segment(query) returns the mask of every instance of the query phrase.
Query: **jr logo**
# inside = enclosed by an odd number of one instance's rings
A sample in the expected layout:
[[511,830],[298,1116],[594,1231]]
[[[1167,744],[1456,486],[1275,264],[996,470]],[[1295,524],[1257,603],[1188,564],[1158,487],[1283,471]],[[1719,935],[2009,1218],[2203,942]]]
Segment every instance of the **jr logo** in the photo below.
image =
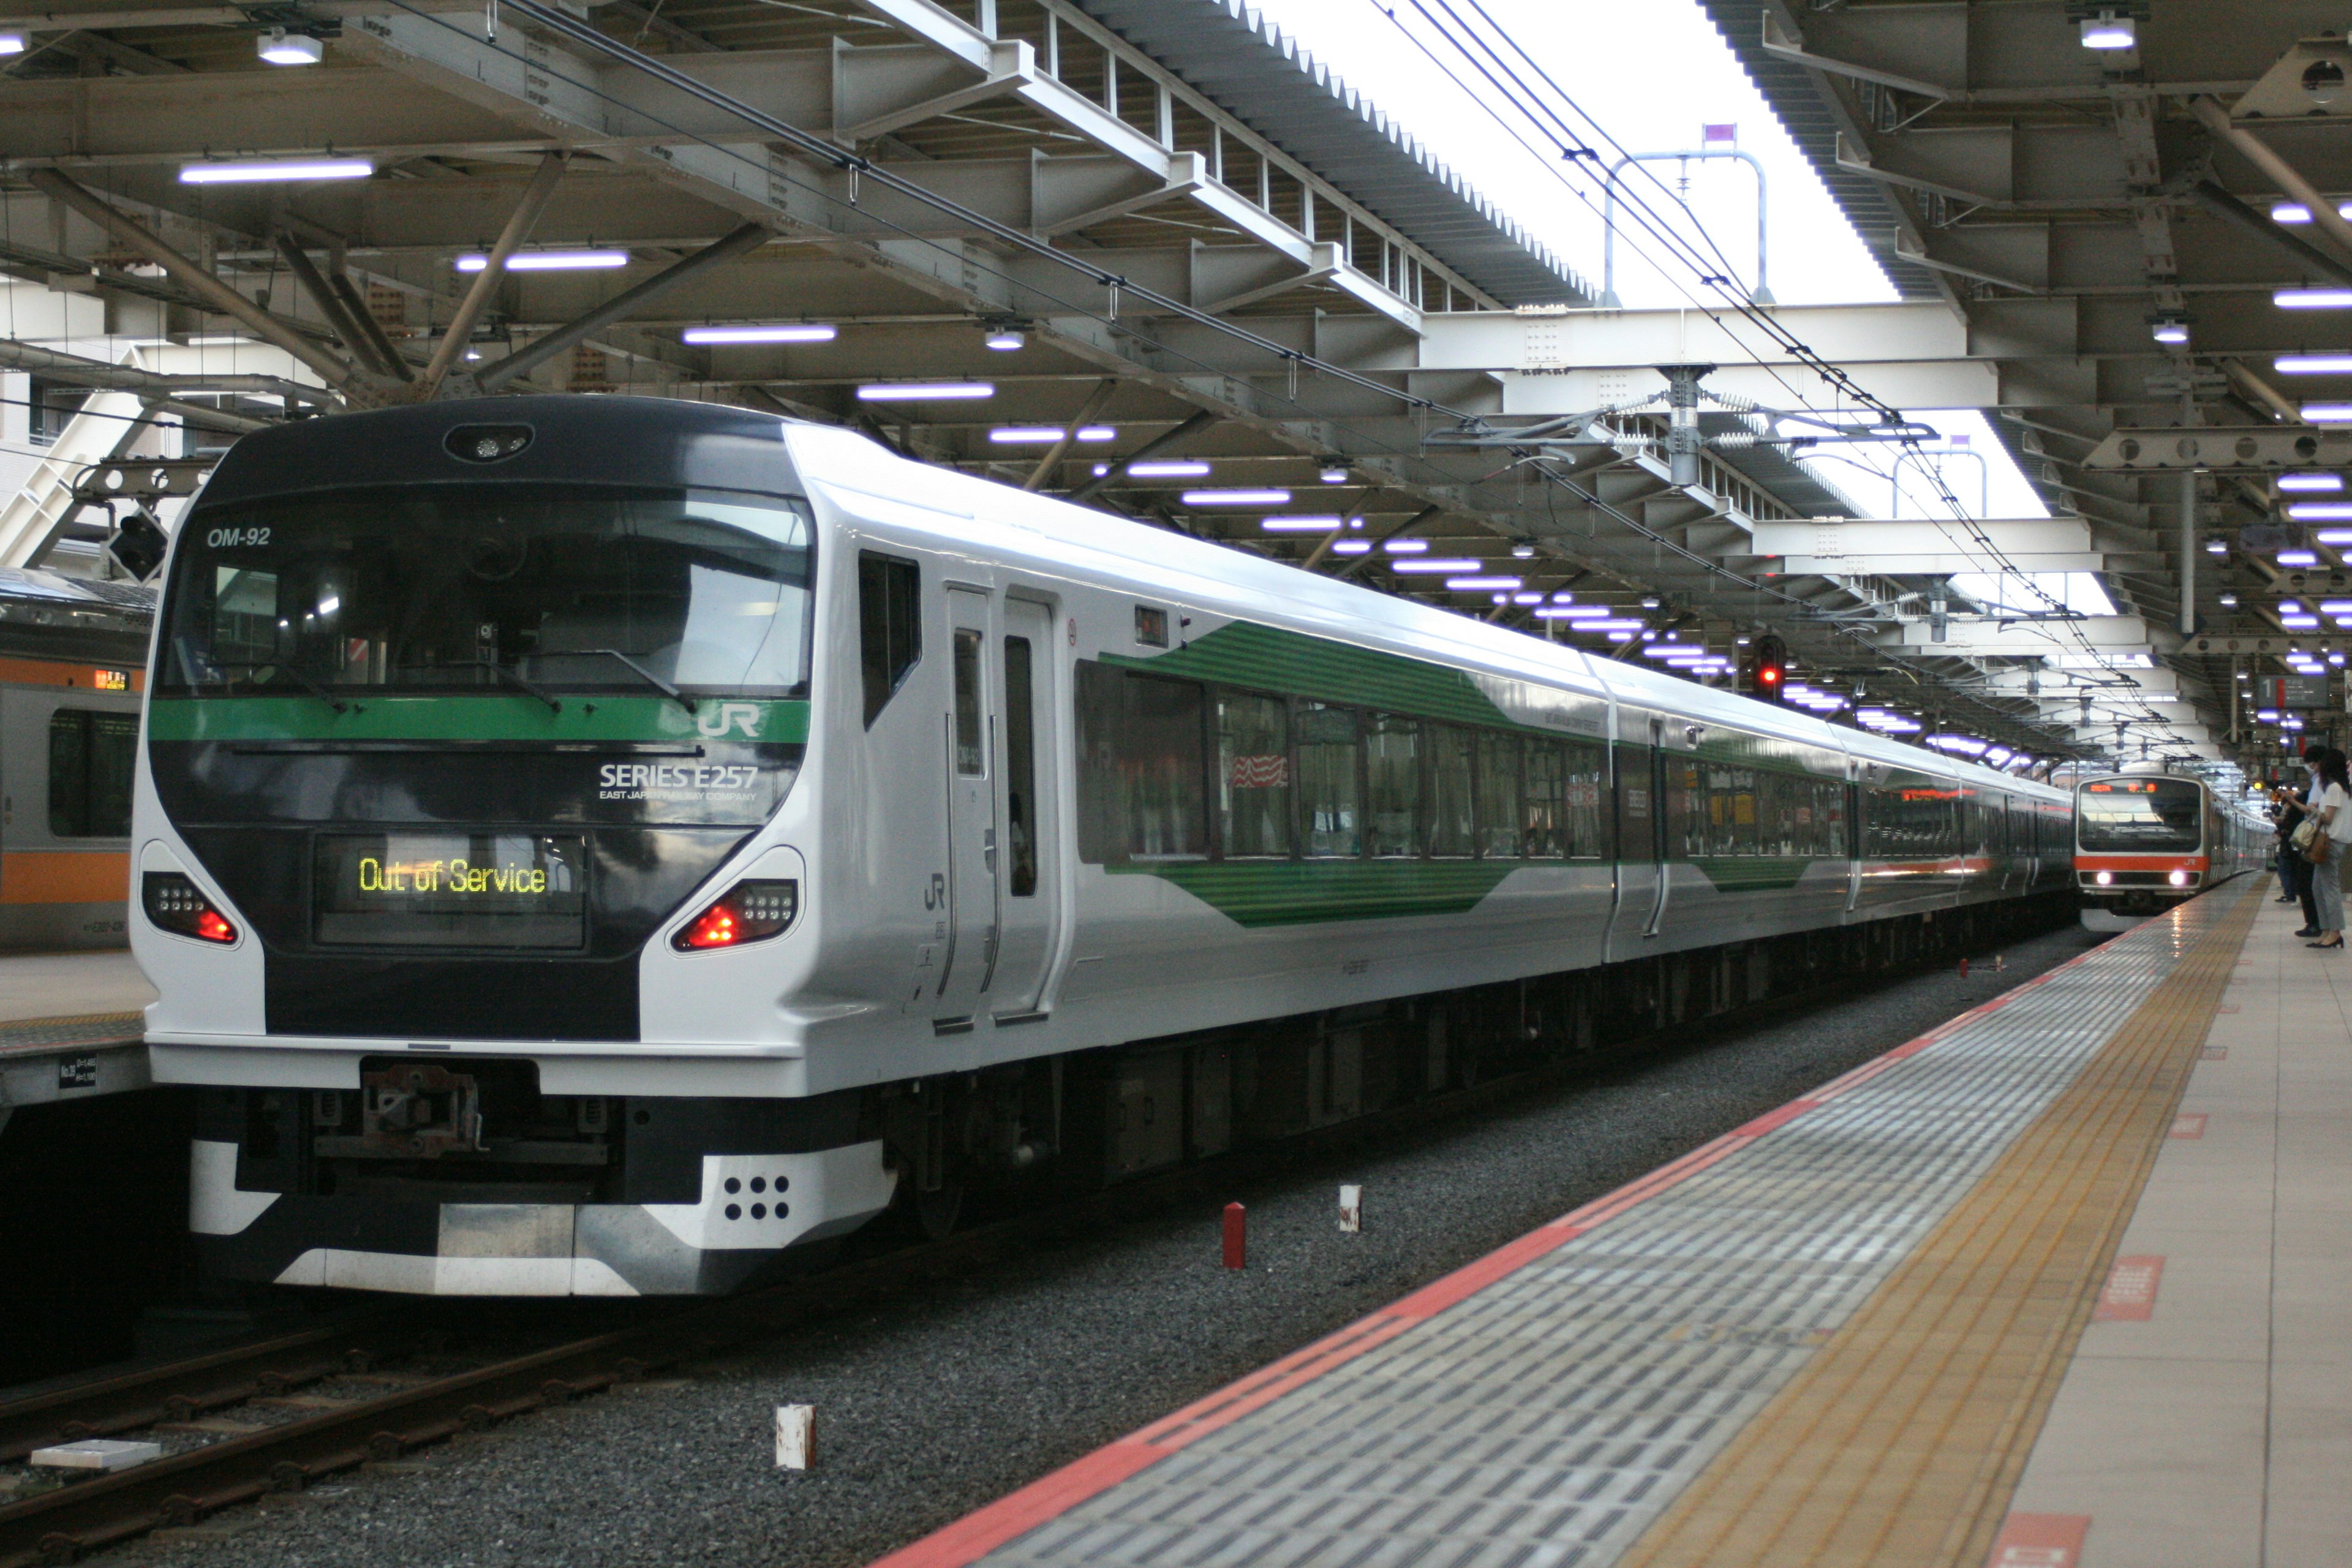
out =
[[746,738],[754,739],[758,737],[761,710],[760,704],[746,702],[722,702],[697,713],[697,729],[705,737],[720,738],[737,729]]

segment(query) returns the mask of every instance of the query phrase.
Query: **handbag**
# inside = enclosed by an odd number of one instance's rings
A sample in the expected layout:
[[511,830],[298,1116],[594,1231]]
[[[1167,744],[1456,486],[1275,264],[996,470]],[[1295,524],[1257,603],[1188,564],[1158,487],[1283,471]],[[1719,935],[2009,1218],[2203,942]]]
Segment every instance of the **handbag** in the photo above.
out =
[[2303,850],[2304,858],[2309,864],[2315,866],[2325,866],[2330,863],[2336,848],[2336,841],[2324,831],[2315,835]]
[[2292,847],[2300,851],[2308,849],[2319,831],[2320,824],[2316,817],[2308,817],[2293,830],[2289,841]]

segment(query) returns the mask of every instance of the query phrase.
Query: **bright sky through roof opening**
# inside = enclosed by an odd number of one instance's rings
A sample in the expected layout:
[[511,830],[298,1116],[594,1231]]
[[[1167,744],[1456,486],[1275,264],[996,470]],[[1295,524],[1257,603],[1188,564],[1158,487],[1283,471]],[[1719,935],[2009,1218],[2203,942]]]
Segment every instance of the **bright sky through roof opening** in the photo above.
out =
[[[1481,0],[1485,10],[1583,111],[1628,153],[1679,152],[1712,144],[1707,127],[1734,126],[1738,149],[1763,163],[1769,193],[1769,288],[1781,305],[1885,302],[1898,298],[1877,264],[1696,0],[1655,0],[1635,6],[1596,0]],[[1473,5],[1421,0],[1257,0],[1258,10],[1559,256],[1598,293],[1603,272],[1601,175],[1562,158],[1537,123],[1510,110],[1504,89],[1483,79],[1444,32],[1480,21]],[[1719,160],[1630,164],[1619,183],[1703,247],[1710,241],[1745,289],[1755,282],[1756,177],[1745,163]],[[1977,412],[1965,410],[1914,414],[1947,435],[1965,435],[1990,471],[1980,487],[1973,459],[1948,460],[1948,482],[1969,513],[2000,518],[2044,517],[2049,512]],[[1614,283],[1619,299],[1632,310],[1723,303],[1621,207]],[[1851,497],[1864,516],[1886,516],[1897,447],[1826,447],[1843,461],[1820,463],[1815,472]],[[1949,516],[1916,472],[1909,463],[1895,517]],[[2112,613],[2093,577],[2074,574],[2056,595],[2091,613]],[[1592,138],[1612,162],[1619,154],[1571,110],[1561,110],[1569,126]],[[1550,95],[1530,68],[1508,54],[1528,95]],[[1790,403],[1815,395],[1812,377],[1791,375]]]

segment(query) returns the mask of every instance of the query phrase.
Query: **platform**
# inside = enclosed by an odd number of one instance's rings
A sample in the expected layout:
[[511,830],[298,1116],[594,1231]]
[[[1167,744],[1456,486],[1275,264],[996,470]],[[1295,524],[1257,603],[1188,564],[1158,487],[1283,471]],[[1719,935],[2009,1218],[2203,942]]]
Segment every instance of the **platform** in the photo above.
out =
[[2352,1562],[2352,963],[2305,950],[2263,878],[2243,878],[2155,920],[1257,1373],[883,1560],[887,1568],[1600,1568],[1603,1565],[2105,1568]]
[[16,1108],[66,1100],[76,1100],[145,1088],[151,1082],[143,1040],[142,1010],[156,997],[127,950],[63,953],[0,955],[0,1127]]

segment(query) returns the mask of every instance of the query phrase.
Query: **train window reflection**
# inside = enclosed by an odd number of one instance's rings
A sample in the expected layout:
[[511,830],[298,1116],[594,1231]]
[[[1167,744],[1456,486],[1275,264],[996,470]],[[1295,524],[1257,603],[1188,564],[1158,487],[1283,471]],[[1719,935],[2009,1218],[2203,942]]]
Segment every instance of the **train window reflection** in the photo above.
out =
[[60,708],[52,713],[49,729],[49,771],[47,805],[51,834],[58,837],[119,837],[129,836],[139,720],[135,713]]
[[2121,852],[2196,850],[2202,843],[2202,791],[2193,780],[2146,779],[2096,783],[2084,786],[2079,795],[2078,829],[2080,848],[2094,852]]
[[643,672],[681,687],[781,697],[806,689],[811,535],[806,511],[789,500],[549,485],[466,485],[318,495],[194,519],[169,586],[160,689],[239,693],[318,687],[511,687],[514,675],[559,689],[643,689]]

